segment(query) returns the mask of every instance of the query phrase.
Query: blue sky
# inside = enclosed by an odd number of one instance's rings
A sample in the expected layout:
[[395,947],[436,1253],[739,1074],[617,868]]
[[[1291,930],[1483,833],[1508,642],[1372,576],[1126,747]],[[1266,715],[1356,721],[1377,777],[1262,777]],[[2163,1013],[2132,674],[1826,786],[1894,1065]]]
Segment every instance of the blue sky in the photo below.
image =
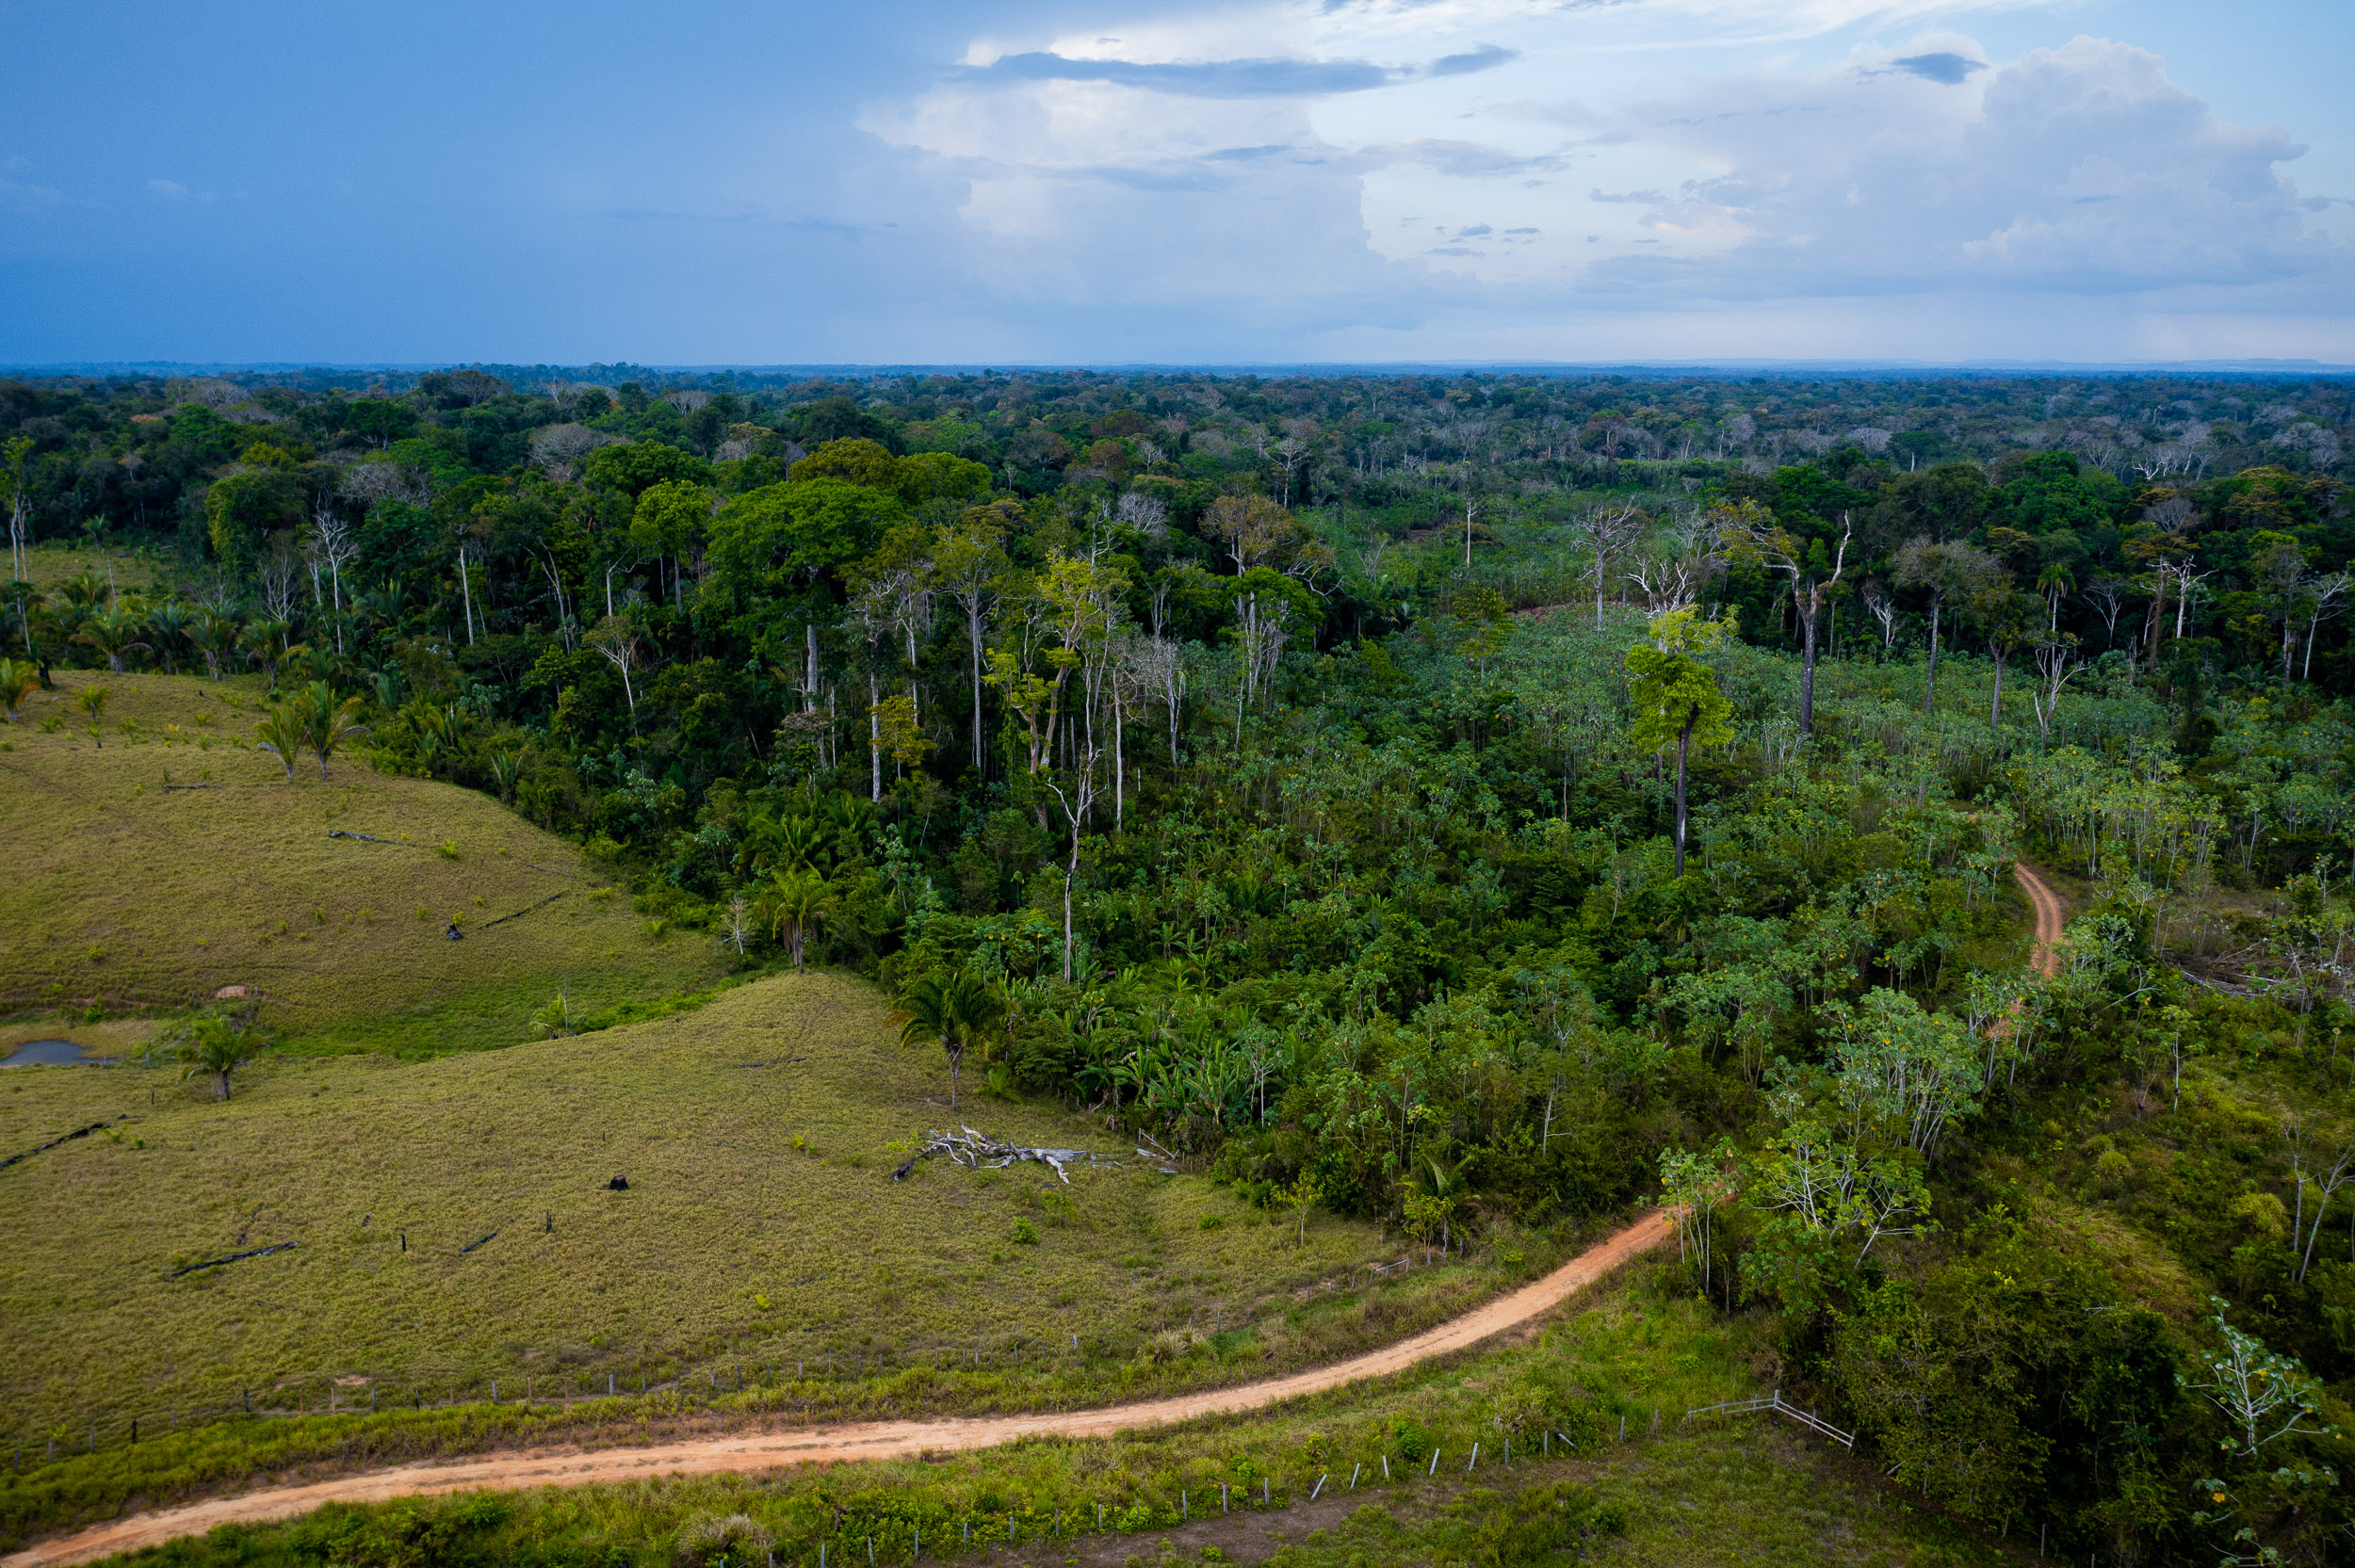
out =
[[2355,52],[2355,8],[2297,0],[2243,8],[2166,0],[1268,0],[643,6],[0,4],[0,363],[128,360],[724,364],[1745,358],[2128,360],[2272,357],[2355,362],[2355,111],[2336,76]]

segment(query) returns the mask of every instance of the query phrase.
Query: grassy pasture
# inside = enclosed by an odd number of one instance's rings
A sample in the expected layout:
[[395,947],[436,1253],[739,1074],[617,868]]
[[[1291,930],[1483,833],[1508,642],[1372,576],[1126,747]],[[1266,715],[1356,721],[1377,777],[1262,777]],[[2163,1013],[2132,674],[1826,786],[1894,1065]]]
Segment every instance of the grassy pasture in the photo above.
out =
[[[337,757],[325,782],[306,759],[290,784],[277,761],[252,747],[259,681],[58,671],[56,691],[34,696],[20,725],[0,728],[0,833],[9,870],[0,881],[0,1009],[21,1014],[184,1008],[234,985],[260,994],[265,1033],[301,1047],[362,1046],[415,1055],[509,1043],[528,1037],[529,1015],[563,993],[579,1011],[692,989],[719,973],[714,945],[691,931],[650,938],[629,904],[577,851],[483,796],[435,782],[379,775],[356,758]],[[97,742],[89,734],[74,699],[92,684],[112,693]],[[331,829],[398,842],[328,837]],[[444,933],[452,920],[469,934],[453,943]]]
[[109,545],[73,545],[54,541],[33,544],[26,552],[26,579],[44,591],[54,591],[59,585],[88,573],[103,583],[111,579],[118,593],[147,593],[170,585],[173,575],[171,563],[157,551]]
[[[1397,1253],[1367,1227],[1313,1218],[1307,1238],[1196,1177],[1167,1177],[1060,1109],[972,1101],[961,1117],[1001,1136],[1128,1156],[1122,1168],[1076,1171],[1067,1189],[1041,1166],[977,1172],[930,1160],[895,1184],[892,1142],[948,1121],[938,1054],[900,1047],[879,994],[856,980],[811,972],[742,984],[693,1012],[583,1036],[409,1063],[377,1054],[272,1059],[243,1074],[229,1103],[161,1068],[29,1067],[0,1074],[0,1151],[12,1153],[106,1117],[130,1119],[0,1172],[0,1310],[11,1348],[0,1383],[0,1433],[38,1443],[144,1413],[148,1431],[254,1398],[255,1409],[323,1410],[334,1377],[346,1410],[375,1386],[387,1405],[533,1390],[542,1397],[634,1386],[743,1363],[786,1378],[828,1357],[905,1408],[1105,1396],[1132,1366],[1142,1335],[1292,1308],[1287,1295]],[[1339,1323],[1311,1332],[1276,1320],[1192,1350],[1178,1381],[1238,1377],[1404,1332],[1503,1283],[1486,1269],[1442,1268],[1335,1311]],[[920,1352],[943,1345],[999,1350],[971,1378],[1012,1372],[1015,1342],[1061,1347],[1020,1381],[965,1395]],[[167,1281],[179,1265],[289,1239],[296,1250]]]

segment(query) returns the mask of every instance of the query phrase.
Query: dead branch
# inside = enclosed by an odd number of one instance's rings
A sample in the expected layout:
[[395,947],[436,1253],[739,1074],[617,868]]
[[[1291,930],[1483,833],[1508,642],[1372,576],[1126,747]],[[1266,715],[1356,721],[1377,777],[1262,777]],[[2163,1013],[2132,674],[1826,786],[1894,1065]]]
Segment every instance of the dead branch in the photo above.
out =
[[902,1180],[918,1161],[935,1155],[946,1155],[956,1163],[974,1169],[1000,1169],[1019,1161],[1031,1161],[1049,1166],[1065,1185],[1069,1185],[1066,1163],[1095,1163],[1116,1166],[1119,1161],[1080,1150],[1027,1147],[994,1139],[966,1125],[955,1135],[929,1129],[926,1143],[894,1172],[894,1180]]
[[565,895],[560,890],[527,907],[493,920],[476,929],[484,930],[523,916]]

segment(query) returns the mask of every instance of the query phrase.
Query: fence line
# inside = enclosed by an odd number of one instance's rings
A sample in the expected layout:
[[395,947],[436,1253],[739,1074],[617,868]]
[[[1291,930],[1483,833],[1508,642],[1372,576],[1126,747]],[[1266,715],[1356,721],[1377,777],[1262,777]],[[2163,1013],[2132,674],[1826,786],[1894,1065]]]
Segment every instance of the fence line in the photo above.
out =
[[1724,1401],[1714,1405],[1687,1410],[1685,1420],[1705,1414],[1740,1414],[1769,1411],[1786,1415],[1805,1427],[1853,1450],[1856,1433],[1843,1431],[1823,1420],[1811,1410],[1803,1410],[1782,1399],[1778,1388],[1764,1398]]

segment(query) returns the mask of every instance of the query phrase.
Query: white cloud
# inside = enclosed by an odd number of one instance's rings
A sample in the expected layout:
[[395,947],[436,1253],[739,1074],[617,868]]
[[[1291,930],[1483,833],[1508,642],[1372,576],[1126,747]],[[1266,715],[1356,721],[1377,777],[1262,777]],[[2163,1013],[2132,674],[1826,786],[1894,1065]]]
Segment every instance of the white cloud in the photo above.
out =
[[[1301,332],[1392,331],[1440,320],[1473,337],[1497,322],[1687,311],[1827,299],[1883,318],[1911,299],[2115,298],[2114,332],[2147,332],[2166,291],[2197,290],[2204,320],[2229,315],[2236,295],[2282,318],[2343,315],[2349,250],[2325,237],[2282,169],[2304,150],[2281,129],[2226,124],[2148,52],[2090,37],[1996,61],[1971,36],[1918,24],[1995,5],[1822,0],[1658,0],[1564,5],[1505,0],[1335,0],[1245,7],[1032,39],[975,41],[963,66],[911,101],[870,109],[864,127],[965,185],[966,268],[1001,295],[1296,324]],[[1774,313],[1781,321],[1819,321],[1811,306]],[[2039,307],[2018,312],[2020,322],[2068,320]]]

